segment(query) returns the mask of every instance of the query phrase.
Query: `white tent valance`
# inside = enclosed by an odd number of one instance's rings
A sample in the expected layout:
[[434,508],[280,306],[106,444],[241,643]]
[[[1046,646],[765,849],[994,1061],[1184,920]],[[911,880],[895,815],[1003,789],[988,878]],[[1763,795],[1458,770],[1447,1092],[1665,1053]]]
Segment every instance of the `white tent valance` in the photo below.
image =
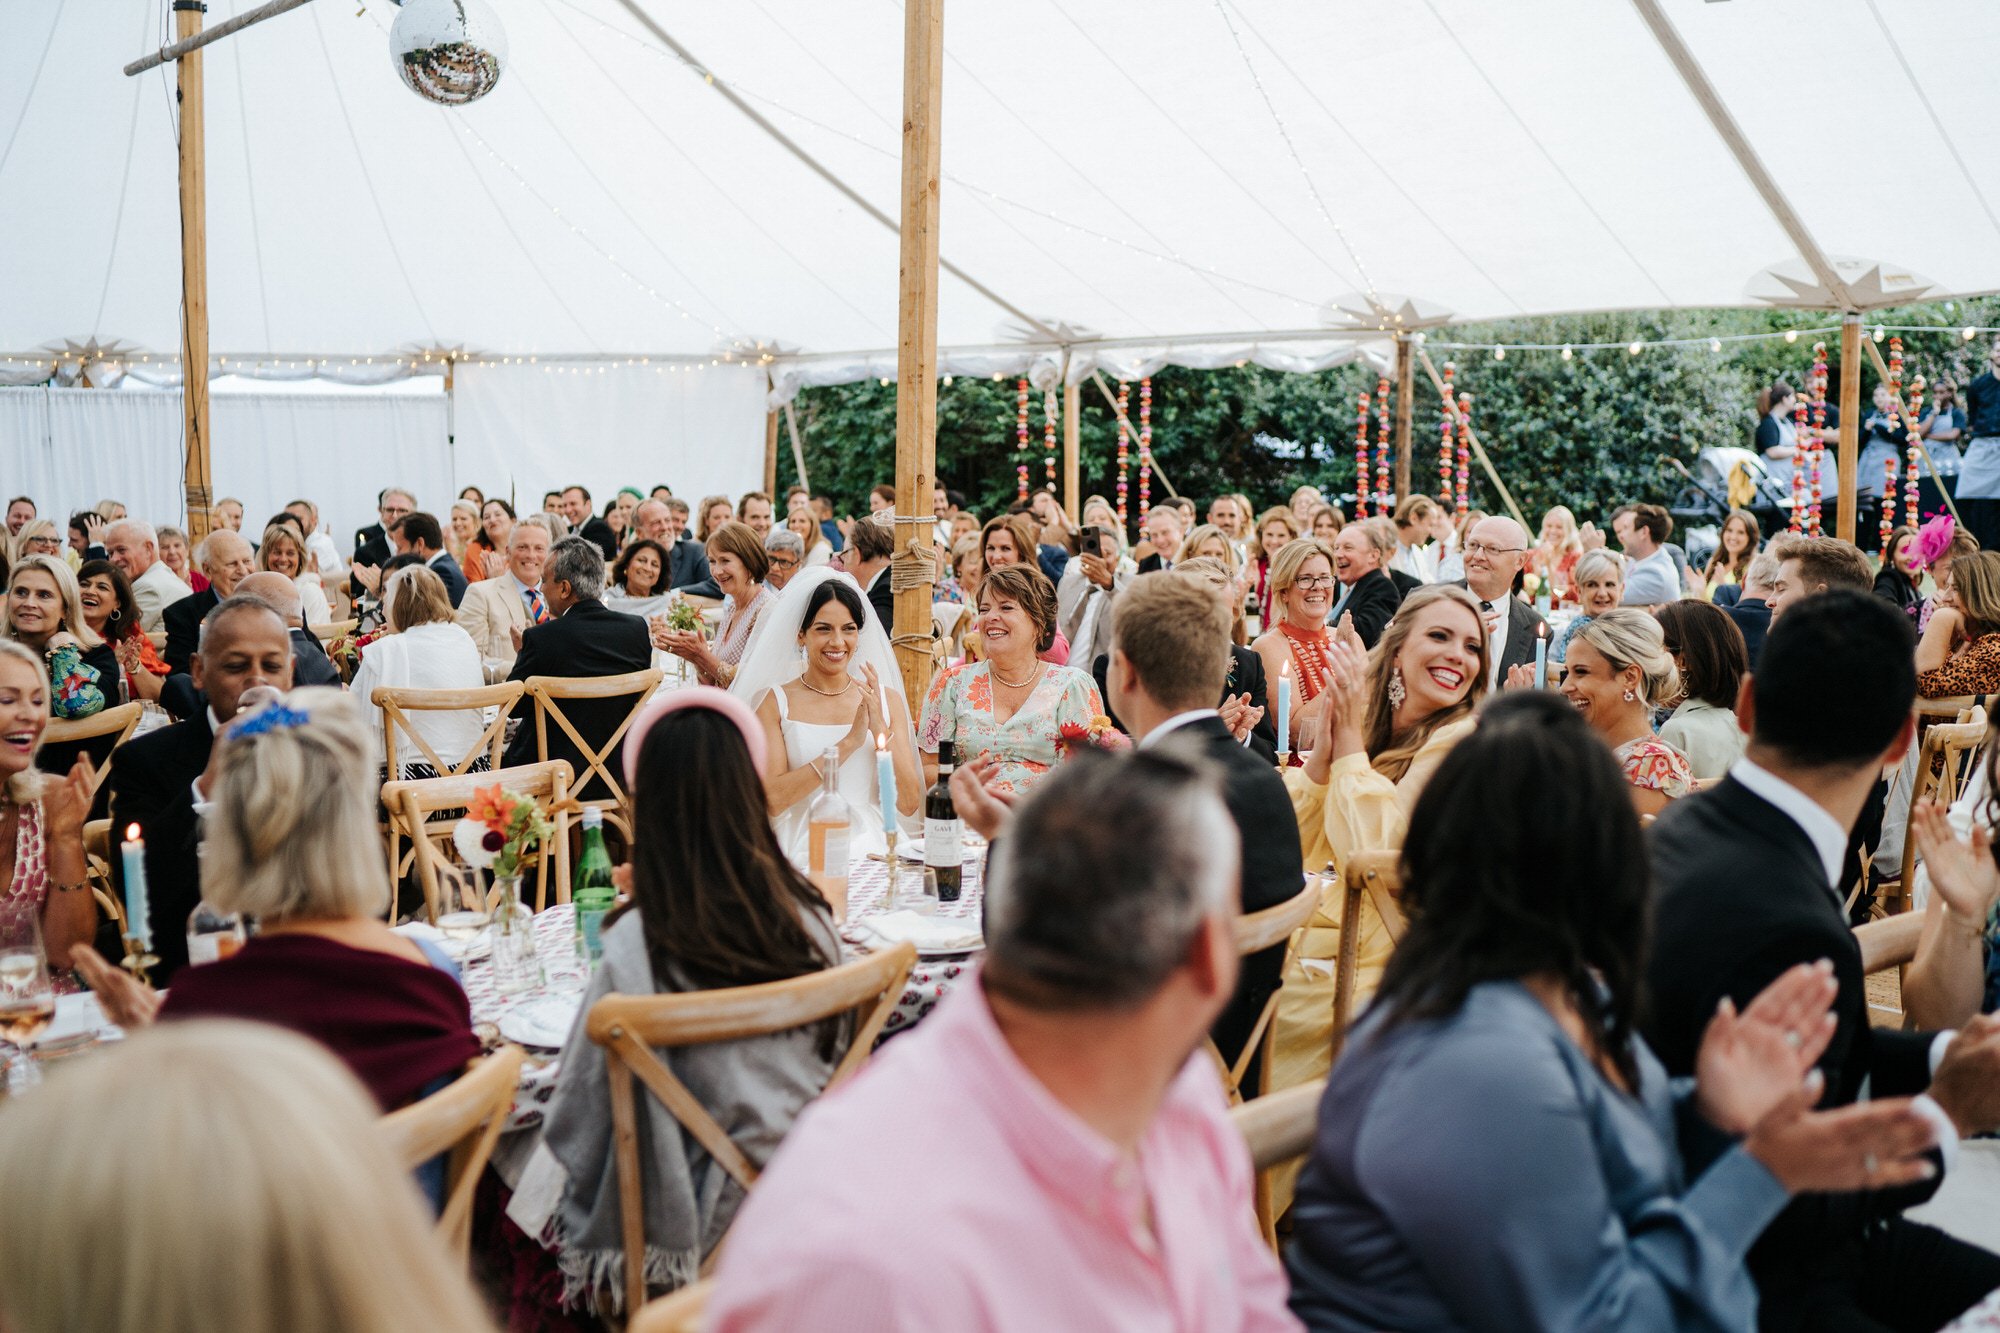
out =
[[[1402,292],[1464,319],[1618,308],[1739,305],[1776,293],[1766,269],[1800,270],[1802,234],[1822,251],[1921,276],[1930,295],[2000,291],[2000,83],[1965,73],[2000,65],[2000,23],[1987,0],[1821,0],[1802,24],[1797,5],[1689,0],[1432,0],[1378,6],[1239,0],[1021,0],[952,7],[945,18],[940,344],[966,373],[1015,373],[1055,327],[1193,365],[1208,356],[1311,369],[1345,353],[1277,339],[1317,328],[1340,293]],[[494,94],[455,112],[422,104],[394,76],[386,49],[390,0],[313,4],[213,46],[207,55],[211,347],[237,364],[273,355],[391,363],[428,349],[464,348],[489,357],[775,355],[780,386],[876,375],[895,344],[897,243],[890,231],[720,95],[726,86],[853,194],[893,217],[898,191],[902,13],[898,3],[633,4],[700,62],[689,68],[618,0],[519,0],[499,5],[514,54]],[[160,44],[168,18],[163,0],[12,0],[0,79],[0,352],[32,354],[94,339],[164,356],[177,346],[179,292],[171,75],[122,76],[122,63]],[[1845,164],[1871,162],[1904,187],[1870,200]],[[1674,33],[1713,98],[1704,102],[1661,38],[1655,16]],[[1716,126],[1719,109],[1770,177],[1756,182]],[[1844,95],[1805,110],[1799,81]],[[213,0],[210,24],[250,2]],[[1775,190],[1801,230],[1780,224]]]

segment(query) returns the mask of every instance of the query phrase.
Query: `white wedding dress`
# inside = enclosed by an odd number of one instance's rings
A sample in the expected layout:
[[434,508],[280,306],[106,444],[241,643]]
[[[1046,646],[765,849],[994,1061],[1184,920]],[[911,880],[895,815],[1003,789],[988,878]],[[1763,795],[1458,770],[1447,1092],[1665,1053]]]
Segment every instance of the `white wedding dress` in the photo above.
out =
[[[830,579],[844,579],[859,592],[859,585],[843,571],[824,566],[800,571],[758,620],[730,689],[755,710],[767,693],[774,692],[789,767],[796,768],[818,761],[828,748],[836,748],[852,727],[852,722],[813,724],[792,717],[785,686],[803,673],[804,662],[797,640],[813,588]],[[862,746],[840,766],[838,789],[850,808],[849,858],[851,871],[869,854],[886,852],[873,746]],[[887,636],[869,603],[861,597],[864,615],[859,644],[849,664],[849,675],[859,682],[863,666],[873,666],[887,693],[901,699],[900,677]],[[806,796],[771,818],[782,851],[803,871],[809,864],[809,808],[819,789],[816,785]],[[922,836],[921,806],[917,817],[898,815],[899,837]]]

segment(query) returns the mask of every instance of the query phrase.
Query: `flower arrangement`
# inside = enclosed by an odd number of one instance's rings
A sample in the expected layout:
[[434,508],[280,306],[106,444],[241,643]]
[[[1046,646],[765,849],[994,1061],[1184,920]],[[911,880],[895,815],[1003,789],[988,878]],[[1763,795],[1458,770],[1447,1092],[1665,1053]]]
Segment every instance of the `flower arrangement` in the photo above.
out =
[[1542,580],[1539,574],[1532,572],[1527,572],[1522,577],[1522,590],[1528,600],[1533,601],[1538,595],[1542,586]]
[[495,786],[475,791],[465,816],[454,826],[453,839],[457,851],[468,866],[490,870],[496,878],[510,878],[519,874],[522,860],[552,834],[553,828],[532,799]]
[[326,644],[325,649],[328,656],[342,672],[344,679],[351,680],[356,670],[363,650],[388,632],[385,626],[363,634],[339,637]]
[[668,628],[678,632],[698,632],[702,627],[700,613],[695,606],[684,600],[676,599],[665,613],[665,622]]
[[1068,723],[1060,726],[1060,742],[1066,754],[1080,748],[1091,748],[1112,751],[1131,747],[1131,739],[1117,728],[1106,715],[1095,715],[1087,725]]

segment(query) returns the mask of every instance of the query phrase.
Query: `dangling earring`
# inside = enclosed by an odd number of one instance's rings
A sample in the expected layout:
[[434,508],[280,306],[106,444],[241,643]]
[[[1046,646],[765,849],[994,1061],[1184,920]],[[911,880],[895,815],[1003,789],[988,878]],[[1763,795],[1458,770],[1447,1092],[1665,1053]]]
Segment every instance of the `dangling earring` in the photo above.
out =
[[1406,697],[1406,692],[1400,666],[1396,666],[1392,670],[1386,693],[1388,702],[1392,710],[1400,708]]

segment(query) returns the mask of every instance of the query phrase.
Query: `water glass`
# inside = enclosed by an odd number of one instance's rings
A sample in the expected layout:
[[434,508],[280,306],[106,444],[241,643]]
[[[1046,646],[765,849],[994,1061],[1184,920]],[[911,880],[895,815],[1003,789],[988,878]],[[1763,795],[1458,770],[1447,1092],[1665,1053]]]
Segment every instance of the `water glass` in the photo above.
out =
[[30,1048],[54,1018],[55,998],[44,951],[37,937],[25,941],[0,946],[0,1039],[15,1047],[19,1055],[8,1064],[6,1084],[10,1093],[39,1083],[42,1079]]
[[939,893],[935,870],[921,864],[905,863],[891,868],[893,882],[890,897],[891,910],[909,910],[925,916],[934,915],[939,905]]

